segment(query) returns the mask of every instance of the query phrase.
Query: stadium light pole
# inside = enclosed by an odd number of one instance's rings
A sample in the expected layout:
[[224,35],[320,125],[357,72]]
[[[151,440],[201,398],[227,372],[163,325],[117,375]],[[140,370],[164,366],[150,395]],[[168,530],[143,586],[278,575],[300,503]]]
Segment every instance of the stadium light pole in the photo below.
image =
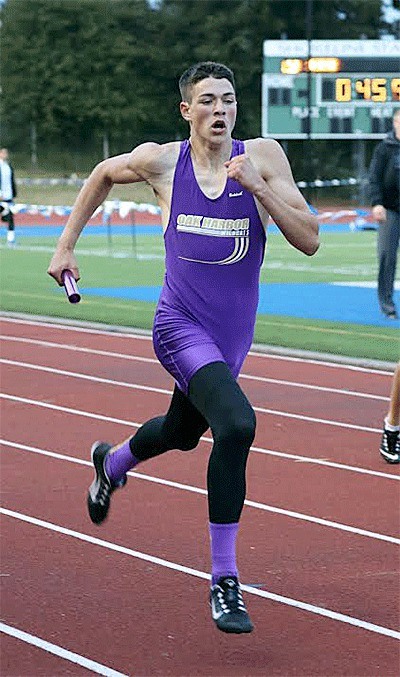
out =
[[[312,132],[311,104],[312,102],[312,83],[310,70],[308,68],[307,73],[307,106],[306,129],[307,138],[306,145],[307,146],[305,155],[306,161],[306,171],[308,176],[307,183],[311,182],[313,179],[313,161],[312,140],[311,136]],[[305,28],[307,43],[307,62],[309,62],[311,55],[311,44],[313,29],[313,0],[306,0],[306,15],[305,19],[306,23]],[[308,185],[306,193],[308,202],[311,202],[311,189]]]

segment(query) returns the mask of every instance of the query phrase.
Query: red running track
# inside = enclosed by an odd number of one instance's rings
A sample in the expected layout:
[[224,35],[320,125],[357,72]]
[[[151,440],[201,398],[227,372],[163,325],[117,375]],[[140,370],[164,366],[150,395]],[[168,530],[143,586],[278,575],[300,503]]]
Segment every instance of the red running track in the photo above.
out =
[[380,428],[388,405],[391,373],[311,361],[249,354],[240,383],[257,410],[257,433],[248,468],[248,489],[239,538],[239,566],[248,606],[257,629],[250,636],[224,636],[212,624],[207,600],[209,561],[205,480],[210,441],[208,432],[195,452],[172,452],[138,467],[125,489],[114,496],[109,519],[100,529],[89,522],[86,513],[86,492],[92,478],[88,451],[95,438],[116,442],[130,436],[145,419],[166,410],[173,383],[155,359],[149,338],[3,318],[1,323],[2,445],[3,508],[2,513],[2,677],[25,677],[93,674],[142,676],[277,675],[386,677],[399,674],[399,646],[398,547],[399,543],[398,468],[383,463],[378,452]]

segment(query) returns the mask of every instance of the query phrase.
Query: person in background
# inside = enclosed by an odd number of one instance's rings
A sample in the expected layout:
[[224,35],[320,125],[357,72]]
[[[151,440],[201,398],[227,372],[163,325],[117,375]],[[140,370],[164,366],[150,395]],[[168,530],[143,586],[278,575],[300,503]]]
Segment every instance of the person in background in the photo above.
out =
[[13,201],[17,194],[14,171],[8,160],[8,148],[0,148],[0,203],[3,203],[1,212],[3,221],[7,223],[7,242],[9,246],[13,246],[15,243],[15,227],[12,209]]
[[213,619],[220,631],[239,634],[251,632],[253,628],[243,600],[236,561],[236,539],[246,492],[246,464],[255,433],[256,420],[254,411],[236,379],[252,343],[258,300],[260,267],[263,262],[267,223],[270,215],[288,241],[306,255],[312,256],[319,247],[318,223],[295,184],[288,161],[280,145],[275,140],[259,138],[243,141],[232,138],[237,111],[234,75],[228,67],[214,62],[202,62],[189,68],[180,78],[180,112],[190,129],[190,137],[181,142],[141,144],[130,153],[107,159],[96,166],[79,194],[47,271],[61,285],[63,270],[69,269],[78,281],[79,271],[73,249],[86,222],[106,197],[114,184],[146,181],[153,189],[161,208],[166,250],[166,274],[153,325],[153,344],[158,359],[175,380],[175,389],[167,412],[144,423],[134,436],[113,447],[105,442],[94,443],[92,450],[95,477],[88,493],[88,510],[91,521],[99,525],[107,518],[112,493],[126,483],[126,473],[138,464],[174,449],[187,451],[195,448],[206,430],[211,429],[213,440],[207,475],[211,561],[210,601]]
[[377,248],[378,258],[378,298],[381,310],[388,319],[398,319],[398,315],[393,298],[400,230],[400,109],[396,109],[393,116],[393,129],[375,148],[371,162],[369,172],[370,198],[372,206],[372,215],[379,223]]
[[400,462],[400,373],[400,360],[397,365],[393,376],[391,390],[389,409],[384,420],[383,430],[380,447],[380,453],[386,462],[396,464]]

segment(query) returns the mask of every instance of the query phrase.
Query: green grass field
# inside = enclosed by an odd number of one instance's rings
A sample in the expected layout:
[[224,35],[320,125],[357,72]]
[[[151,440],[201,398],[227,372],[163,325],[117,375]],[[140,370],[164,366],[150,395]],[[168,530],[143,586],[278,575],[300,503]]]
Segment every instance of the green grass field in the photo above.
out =
[[[21,237],[15,250],[5,247],[5,228],[1,232],[0,262],[1,306],[2,310],[62,317],[73,319],[144,328],[151,328],[155,305],[150,303],[111,298],[84,296],[81,303],[75,306],[68,304],[63,292],[45,272],[56,243],[56,237]],[[271,235],[261,275],[261,282],[296,282],[374,281],[376,277],[376,233],[369,231],[340,233],[322,233],[320,250],[313,258],[306,257],[289,246],[280,235]],[[341,355],[395,362],[400,358],[400,339],[396,328],[319,321],[274,315],[259,315],[256,327],[254,342]],[[103,286],[145,286],[162,284],[164,268],[162,236],[137,236],[134,252],[130,233],[125,236],[113,235],[111,250],[106,236],[83,236],[76,247],[80,267],[82,287]]]

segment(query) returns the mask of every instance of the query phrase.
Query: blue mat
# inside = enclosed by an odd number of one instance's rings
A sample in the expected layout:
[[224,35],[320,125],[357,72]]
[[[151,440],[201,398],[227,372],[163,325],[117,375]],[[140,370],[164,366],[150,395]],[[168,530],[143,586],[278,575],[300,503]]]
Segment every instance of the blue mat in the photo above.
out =
[[[386,319],[381,313],[378,306],[376,289],[353,286],[346,286],[330,284],[290,284],[271,283],[260,285],[260,297],[258,309],[259,314],[281,315],[291,317],[378,326],[389,327],[400,327],[400,322]],[[112,287],[82,288],[82,295],[89,295],[136,300],[140,301],[157,302],[161,289],[158,285],[146,287]],[[395,291],[395,301],[400,310],[400,291]]]
[[[63,230],[63,226],[52,226],[16,226],[15,231],[17,240],[21,237],[59,237]],[[112,225],[110,232],[111,236],[121,235],[128,236],[132,235],[133,228],[135,235],[158,235],[162,238],[162,230],[161,226],[155,225],[138,225],[133,226],[129,225]],[[89,226],[82,231],[81,237],[93,236],[93,235],[106,237],[109,231],[106,226],[99,225],[97,226]]]
[[[139,236],[158,235],[162,238],[162,227],[159,225],[140,225],[142,224],[129,225],[113,224],[110,230],[111,236],[116,235],[131,235],[133,227],[135,235]],[[63,226],[20,226],[16,225],[15,231],[17,239],[21,237],[59,237],[63,230]],[[332,224],[319,224],[320,232],[329,233],[350,233],[353,229],[353,222],[348,223]],[[108,232],[108,227],[101,225],[89,226],[82,231],[81,237],[91,236],[95,235],[100,236],[107,236]],[[268,225],[268,235],[275,235],[281,233],[275,224]],[[372,225],[370,229],[374,229]]]
[[[378,303],[376,289],[360,287],[350,285],[346,286],[330,284],[276,284],[261,285],[258,313],[282,315],[301,318],[379,326],[400,326],[399,321],[388,320],[380,311]],[[400,292],[395,292],[396,305],[400,308]]]

